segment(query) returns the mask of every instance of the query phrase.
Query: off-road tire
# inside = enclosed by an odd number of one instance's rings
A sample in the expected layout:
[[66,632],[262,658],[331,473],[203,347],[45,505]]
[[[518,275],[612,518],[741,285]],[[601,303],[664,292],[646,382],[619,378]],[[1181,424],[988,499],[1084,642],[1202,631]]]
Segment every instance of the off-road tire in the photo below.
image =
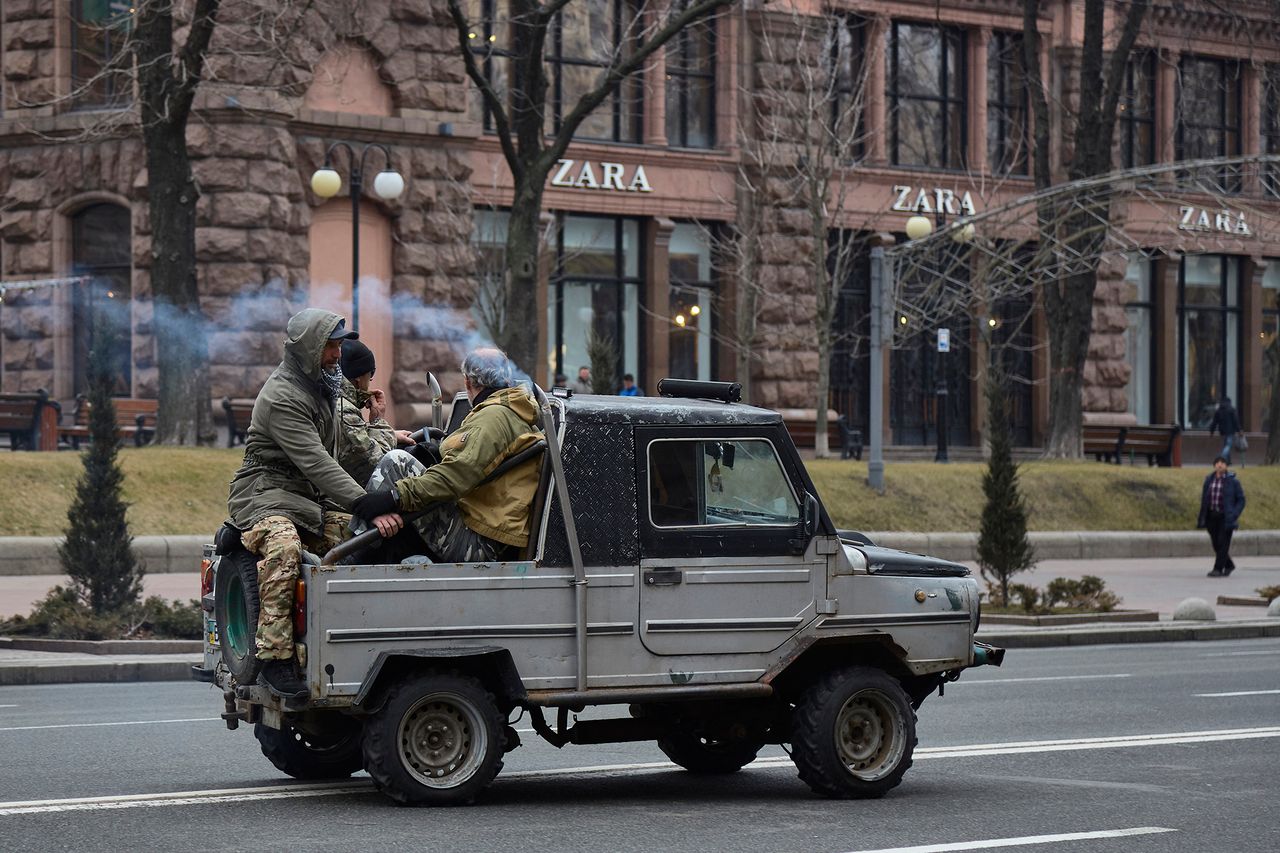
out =
[[361,742],[362,728],[359,721],[335,714],[336,719],[322,731],[310,735],[286,723],[282,729],[275,729],[258,722],[255,727],[255,736],[259,742],[263,753],[275,767],[288,775],[301,780],[317,780],[345,778],[363,768],[363,756]]
[[256,656],[255,640],[260,606],[257,559],[245,549],[237,549],[220,558],[215,578],[215,615],[219,637],[220,651],[223,662],[240,685],[255,684],[262,665]]
[[879,798],[898,785],[911,763],[916,742],[916,716],[901,682],[877,668],[856,666],[828,672],[802,694],[793,712],[791,733],[792,757],[801,779],[817,794],[834,798]]
[[364,740],[364,764],[378,789],[397,802],[408,805],[462,805],[472,802],[502,769],[506,723],[492,695],[476,678],[452,672],[428,672],[416,674],[392,686],[380,710],[366,721]]
[[725,774],[735,772],[755,760],[764,743],[753,740],[715,740],[684,732],[668,734],[658,739],[657,743],[662,752],[673,762],[688,771],[697,774]]

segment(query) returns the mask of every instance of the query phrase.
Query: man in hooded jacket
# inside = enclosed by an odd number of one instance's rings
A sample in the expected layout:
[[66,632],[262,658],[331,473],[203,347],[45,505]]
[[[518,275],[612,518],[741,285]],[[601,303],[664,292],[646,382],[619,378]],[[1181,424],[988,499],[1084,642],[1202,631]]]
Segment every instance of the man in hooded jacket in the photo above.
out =
[[332,312],[310,308],[297,313],[288,321],[284,357],[256,398],[246,436],[244,461],[230,483],[229,513],[246,549],[261,558],[258,564],[260,603],[256,640],[257,658],[264,662],[261,678],[272,691],[286,698],[305,697],[307,689],[295,666],[291,614],[304,541],[309,550],[322,553],[342,540],[351,517],[345,510],[359,511],[371,497],[336,462],[338,429],[334,406],[342,383],[338,367],[342,340],[357,338],[357,333],[345,329],[345,320]]

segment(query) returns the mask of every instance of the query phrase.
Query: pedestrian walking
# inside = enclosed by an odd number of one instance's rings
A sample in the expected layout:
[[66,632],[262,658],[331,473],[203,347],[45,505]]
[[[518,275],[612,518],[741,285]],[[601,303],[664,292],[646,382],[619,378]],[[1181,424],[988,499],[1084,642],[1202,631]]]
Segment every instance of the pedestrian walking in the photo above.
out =
[[1220,455],[1214,461],[1214,470],[1206,478],[1203,485],[1201,504],[1197,526],[1208,531],[1215,554],[1213,569],[1208,573],[1208,577],[1225,577],[1235,570],[1235,565],[1229,554],[1231,540],[1246,502],[1243,488],[1236,476],[1228,470],[1229,463],[1226,457]]
[[1232,450],[1236,448],[1239,441],[1243,439],[1241,423],[1238,414],[1229,397],[1223,397],[1218,406],[1209,425],[1210,436],[1217,430],[1225,441],[1221,453],[1222,457],[1230,463]]

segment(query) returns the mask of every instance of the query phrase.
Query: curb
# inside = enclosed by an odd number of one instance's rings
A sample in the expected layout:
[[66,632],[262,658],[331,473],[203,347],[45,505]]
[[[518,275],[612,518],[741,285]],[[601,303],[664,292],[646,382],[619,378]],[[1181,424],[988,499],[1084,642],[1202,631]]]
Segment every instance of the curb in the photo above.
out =
[[136,655],[157,654],[161,655],[190,654],[201,655],[204,648],[204,640],[108,640],[104,641],[51,639],[22,637],[0,637],[0,650],[7,649],[97,655]]
[[1093,645],[1232,640],[1280,637],[1280,619],[1266,622],[1248,621],[1236,622],[1166,623],[1139,626],[1060,630],[1056,629],[979,631],[975,639],[1008,649],[1023,648],[1043,648]]
[[0,666],[0,686],[65,684],[80,683],[121,683],[179,681],[191,681],[191,667],[199,661],[194,658],[189,661],[145,661],[66,663],[28,663]]
[[[1212,556],[1213,552],[1207,534],[1199,530],[1182,531],[1089,531],[1029,532],[1028,537],[1038,560],[1075,560]],[[976,562],[978,533],[961,532],[866,532],[866,536],[879,546],[919,553],[959,562]],[[1248,556],[1280,556],[1280,530],[1249,530],[1236,532],[1232,541],[1233,554]]]
[[[199,571],[203,544],[213,541],[211,535],[139,536],[133,537],[133,550],[143,564],[146,572],[151,574],[190,573]],[[58,556],[58,548],[63,541],[63,537],[0,537],[0,576],[43,575],[64,575],[65,571]]]

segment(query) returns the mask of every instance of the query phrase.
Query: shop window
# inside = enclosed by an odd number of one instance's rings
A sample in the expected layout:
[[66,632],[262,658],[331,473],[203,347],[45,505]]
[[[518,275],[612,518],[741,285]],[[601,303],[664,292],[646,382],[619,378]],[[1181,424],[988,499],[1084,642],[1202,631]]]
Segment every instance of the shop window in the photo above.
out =
[[864,18],[851,15],[838,15],[830,18],[827,49],[832,97],[830,122],[833,130],[844,147],[843,151],[852,159],[860,159],[865,153],[864,122],[866,71],[865,51],[868,24]]
[[503,329],[505,312],[506,244],[510,214],[506,211],[483,209],[475,209],[473,223],[472,245],[475,253],[474,270],[477,292],[471,309],[478,328],[484,331],[495,341],[499,338],[498,330]]
[[1125,308],[1127,323],[1125,335],[1125,352],[1131,374],[1126,389],[1128,411],[1136,416],[1139,423],[1146,424],[1152,423],[1152,412],[1154,364],[1154,345],[1153,321],[1154,303],[1152,288],[1152,262],[1139,252],[1128,257],[1125,279],[1127,295]]
[[[1177,109],[1177,154],[1179,160],[1207,159],[1237,156],[1241,153],[1241,71],[1239,62],[1199,57],[1185,57],[1180,64]],[[1183,181],[1188,184],[1206,186],[1212,191],[1237,193],[1240,189],[1240,175],[1237,167],[1184,171]]]
[[[556,14],[546,34],[545,69],[547,78],[546,133],[557,133],[563,120],[589,90],[594,88],[618,53],[635,50],[641,29],[637,24],[637,8],[631,0],[591,0],[587,2],[567,4]],[[475,22],[468,38],[483,72],[500,97],[509,103],[513,71],[512,26],[507,0],[472,0],[470,19]],[[641,142],[643,81],[639,75],[633,75],[621,83],[579,126],[575,138],[631,142]],[[495,130],[490,109],[483,110],[485,131]]]
[[922,24],[894,22],[891,29],[888,92],[891,161],[896,165],[921,166],[949,169],[964,169],[966,157],[965,145],[967,122],[965,51],[965,33],[960,29]]
[[715,18],[710,18],[683,29],[666,46],[666,134],[670,146],[691,148],[710,148],[715,146],[715,71],[717,36]]
[[1181,422],[1190,429],[1207,429],[1219,401],[1225,397],[1236,398],[1239,379],[1240,345],[1239,258],[1219,255],[1187,255],[1181,263],[1179,306],[1179,355]]
[[580,367],[593,365],[588,346],[592,339],[611,345],[615,356],[614,382],[619,388],[622,374],[631,373],[641,387],[645,387],[645,379],[639,370],[640,358],[639,292],[643,281],[640,266],[639,221],[632,219],[565,215],[560,219],[556,242],[556,264],[550,287],[548,303],[548,330],[552,348],[548,360],[552,380],[556,373],[576,375]]
[[707,227],[691,223],[676,224],[669,245],[669,271],[670,289],[669,374],[672,378],[710,380],[715,375],[713,337],[714,329],[715,284],[713,279],[712,258],[713,235]]
[[1268,433],[1272,430],[1271,411],[1273,396],[1280,392],[1277,386],[1277,378],[1280,374],[1280,259],[1269,259],[1263,278],[1261,295],[1262,309],[1262,328],[1260,333],[1262,353],[1262,395],[1263,431]]
[[1023,40],[1019,33],[997,31],[993,33],[988,45],[987,80],[988,104],[987,130],[988,161],[992,171],[999,174],[1010,173],[1024,175],[1028,172],[1028,85],[1024,71]]
[[124,0],[71,0],[71,68],[72,104],[75,109],[120,108],[131,100],[131,83],[128,58],[123,52],[131,21],[132,6]]
[[110,342],[106,366],[112,379],[112,393],[118,397],[131,395],[131,246],[132,236],[129,210],[121,206],[104,203],[87,206],[71,217],[72,272],[82,280],[73,289],[73,389],[75,393],[87,393],[91,350],[97,340],[104,335]]
[[1117,109],[1117,127],[1121,168],[1133,168],[1153,164],[1155,160],[1156,55],[1152,50],[1134,53],[1126,67],[1124,87]]
[[[1280,155],[1280,64],[1273,63],[1266,66],[1263,78],[1263,103],[1261,112],[1263,139],[1263,154]],[[1280,165],[1269,164],[1264,167],[1262,178],[1265,191],[1273,197],[1280,197]]]

